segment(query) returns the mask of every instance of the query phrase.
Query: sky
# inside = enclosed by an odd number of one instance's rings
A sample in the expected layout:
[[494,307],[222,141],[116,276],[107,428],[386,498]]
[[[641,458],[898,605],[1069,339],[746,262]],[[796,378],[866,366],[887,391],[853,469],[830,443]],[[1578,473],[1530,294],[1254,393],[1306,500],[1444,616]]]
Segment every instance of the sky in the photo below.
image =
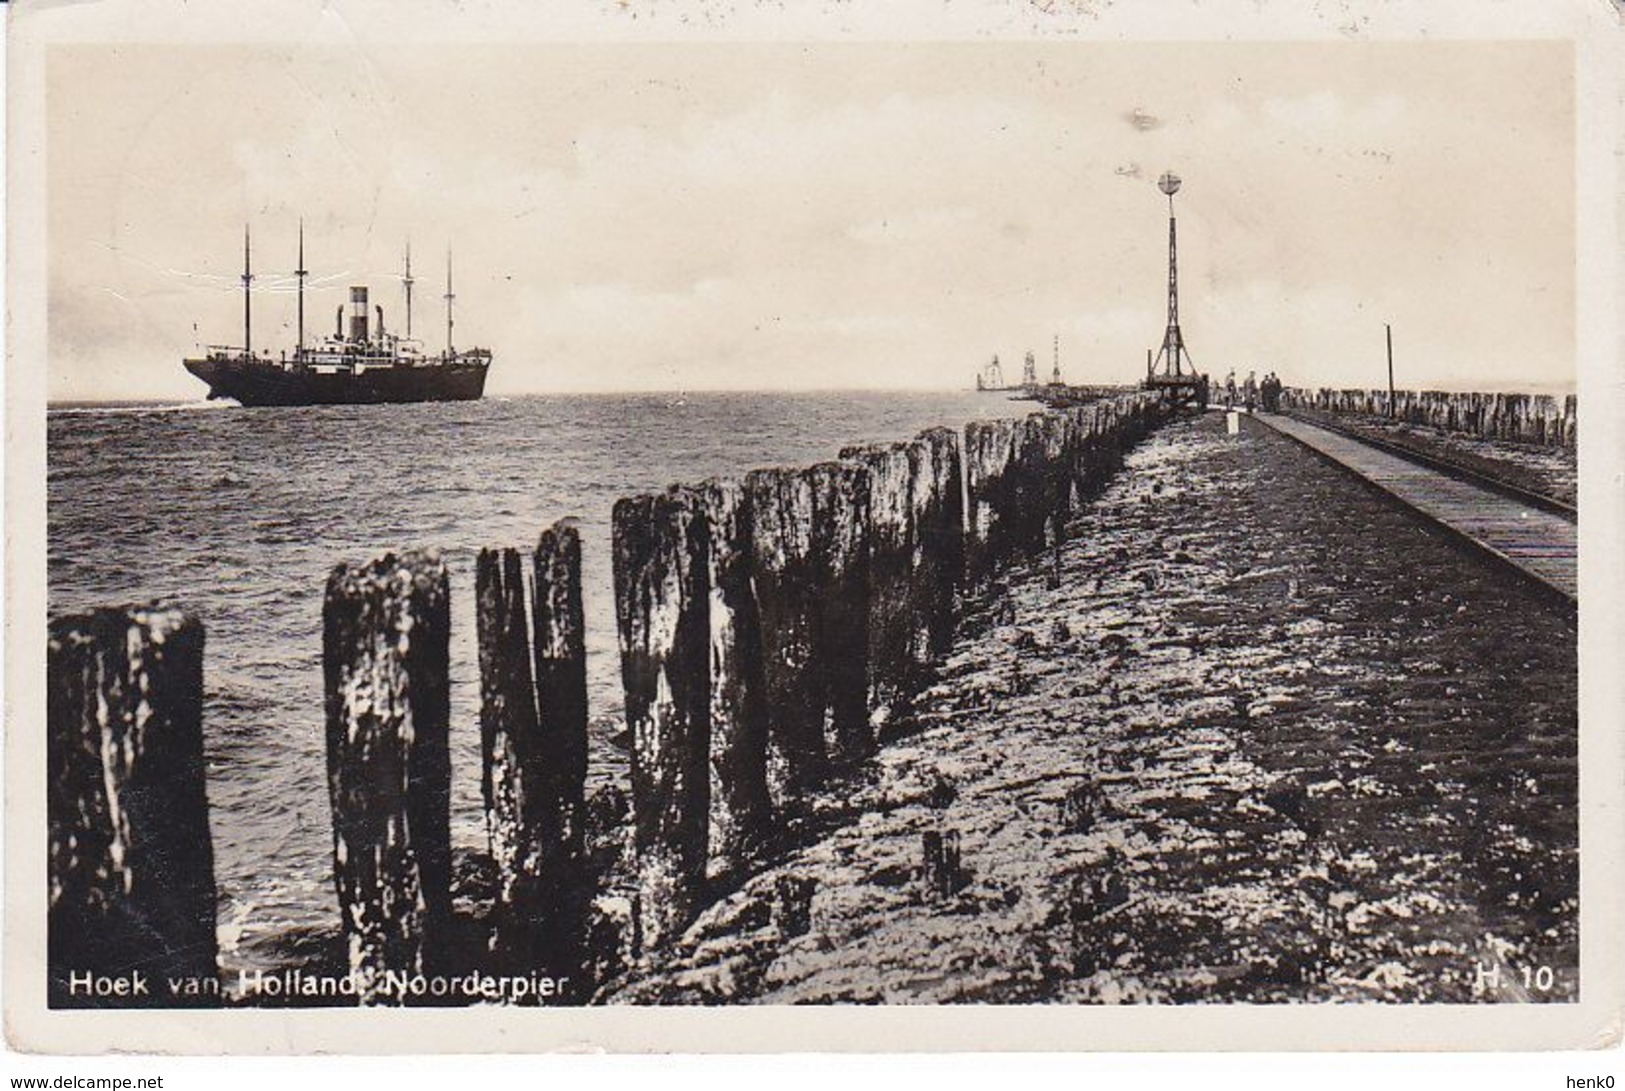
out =
[[494,352],[487,393],[653,390],[967,387],[995,353],[1010,376],[1030,349],[1047,376],[1054,337],[1069,382],[1135,382],[1163,336],[1168,208],[1154,181],[1165,169],[1177,172],[1182,333],[1200,370],[1276,371],[1290,385],[1379,386],[1385,382],[1384,323],[1391,323],[1400,387],[1572,390],[1575,348],[1574,98],[1570,49],[1563,43],[1320,42],[1215,44],[993,41],[940,43],[595,43],[376,49],[201,45],[53,45],[47,67],[48,396],[54,401],[201,397],[205,390],[179,364],[202,343],[242,343],[242,229],[254,233],[256,349],[293,347],[297,224],[306,224],[307,330],[326,333],[350,283],[368,283],[392,328],[405,324],[399,273],[408,240],[415,260],[414,330],[433,349],[444,343],[444,254],[454,250],[458,345]]

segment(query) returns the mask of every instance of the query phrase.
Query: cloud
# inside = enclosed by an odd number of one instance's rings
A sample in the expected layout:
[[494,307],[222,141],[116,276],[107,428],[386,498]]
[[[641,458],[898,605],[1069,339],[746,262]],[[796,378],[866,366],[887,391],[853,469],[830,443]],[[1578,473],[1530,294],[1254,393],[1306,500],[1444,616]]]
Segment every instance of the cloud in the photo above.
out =
[[[1067,45],[481,50],[386,58],[353,79],[326,57],[231,53],[211,65],[92,53],[96,79],[68,80],[51,139],[51,312],[81,329],[52,343],[53,397],[104,387],[109,353],[167,361],[144,380],[191,388],[171,358],[199,321],[204,340],[231,340],[241,321],[234,288],[243,219],[253,220],[261,287],[292,269],[295,223],[307,217],[307,264],[324,280],[307,305],[323,329],[344,283],[370,281],[384,306],[398,310],[401,246],[412,238],[423,319],[437,312],[442,247],[456,246],[460,331],[499,352],[492,389],[598,389],[645,385],[888,385],[965,380],[992,351],[1014,360],[1060,331],[1067,374],[1136,375],[1161,333],[1167,206],[1151,181],[1170,168],[1186,180],[1178,202],[1184,311],[1213,352],[1324,359],[1363,335],[1366,312],[1434,298],[1436,314],[1405,313],[1406,327],[1449,323],[1435,366],[1504,358],[1488,332],[1544,361],[1572,346],[1572,126],[1562,127],[1561,64],[1529,66],[1527,53],[1443,48],[1458,95],[1438,96],[1439,78],[1378,44],[1298,54],[1284,46],[1186,51]],[[280,291],[256,294],[255,330],[291,344],[293,303]],[[1261,282],[1283,286],[1268,304],[1229,294]],[[1172,55],[1189,78],[1175,86],[1158,77]],[[1530,326],[1509,342],[1500,317],[1514,313]],[[1527,283],[1546,286],[1550,307],[1531,306]]]

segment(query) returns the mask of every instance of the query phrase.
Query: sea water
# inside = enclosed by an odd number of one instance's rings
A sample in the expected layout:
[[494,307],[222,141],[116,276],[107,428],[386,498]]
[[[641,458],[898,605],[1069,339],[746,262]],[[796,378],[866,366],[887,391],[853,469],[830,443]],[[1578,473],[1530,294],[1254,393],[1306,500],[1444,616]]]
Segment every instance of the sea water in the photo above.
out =
[[926,427],[1026,412],[1036,407],[994,393],[714,393],[522,397],[427,405],[244,409],[230,404],[54,407],[48,417],[48,587],[51,614],[159,598],[183,605],[205,623],[205,740],[223,958],[229,968],[274,966],[285,957],[285,936],[337,927],[324,747],[321,610],[325,580],[335,565],[411,548],[441,549],[451,579],[452,833],[454,846],[482,848],[474,566],[481,547],[516,546],[528,554],[541,530],[567,515],[581,520],[592,740],[590,780],[603,781],[624,769],[622,708],[611,583],[610,512],[616,498],[717,475],[738,477],[759,466],[802,465],[833,458],[844,444],[904,440]]

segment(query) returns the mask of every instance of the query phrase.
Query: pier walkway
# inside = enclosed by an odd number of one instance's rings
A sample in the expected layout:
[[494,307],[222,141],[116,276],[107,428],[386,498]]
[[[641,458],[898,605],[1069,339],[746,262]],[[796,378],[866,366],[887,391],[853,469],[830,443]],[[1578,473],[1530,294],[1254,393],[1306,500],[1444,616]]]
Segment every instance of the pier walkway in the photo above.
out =
[[[1216,413],[1165,424],[1128,455],[1123,472],[1084,511],[1059,555],[1008,566],[999,592],[973,602],[933,683],[897,734],[859,774],[826,788],[814,808],[822,832],[725,896],[652,965],[607,990],[608,1003],[1180,1003],[1565,1001],[1577,995],[1575,617],[1547,607],[1542,592],[1470,557],[1401,508],[1272,428],[1247,426],[1231,437]],[[956,879],[946,894],[922,889],[923,841],[953,835]],[[1476,975],[1492,959],[1555,968],[1553,988],[1518,997],[1511,974]],[[787,892],[811,892],[801,927],[773,923]]]
[[1500,493],[1298,419],[1276,415],[1259,415],[1254,419],[1290,437],[1369,482],[1427,518],[1573,602],[1577,602],[1577,529],[1575,521]]

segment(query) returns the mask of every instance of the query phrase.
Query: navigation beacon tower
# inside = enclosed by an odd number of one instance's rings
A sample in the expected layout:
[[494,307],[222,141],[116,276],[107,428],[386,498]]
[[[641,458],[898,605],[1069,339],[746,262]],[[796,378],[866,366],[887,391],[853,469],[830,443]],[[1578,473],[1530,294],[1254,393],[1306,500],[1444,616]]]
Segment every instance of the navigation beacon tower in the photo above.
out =
[[1165,172],[1158,180],[1158,188],[1167,196],[1169,212],[1169,248],[1167,294],[1167,320],[1162,345],[1154,360],[1148,350],[1146,389],[1162,390],[1165,398],[1176,406],[1191,403],[1203,409],[1207,404],[1208,378],[1198,373],[1186,349],[1179,323],[1178,307],[1177,252],[1177,231],[1172,198],[1181,186],[1181,179],[1171,172]]

